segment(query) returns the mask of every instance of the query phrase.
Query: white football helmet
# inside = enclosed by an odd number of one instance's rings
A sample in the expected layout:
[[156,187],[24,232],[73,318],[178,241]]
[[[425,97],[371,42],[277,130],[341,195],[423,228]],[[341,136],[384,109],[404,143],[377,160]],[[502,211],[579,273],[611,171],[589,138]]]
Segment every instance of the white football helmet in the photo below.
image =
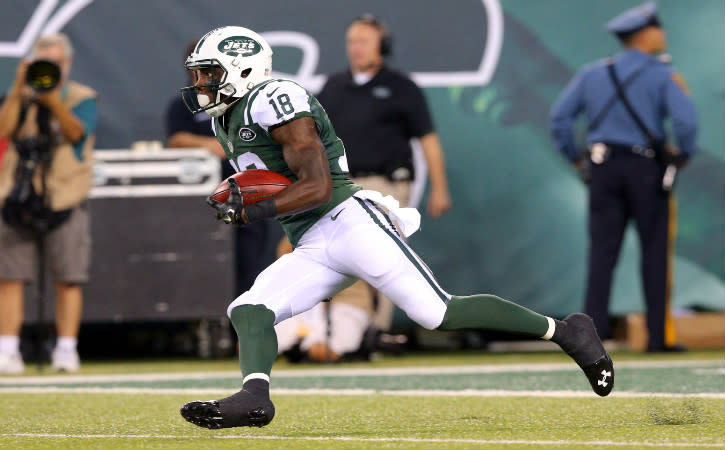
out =
[[[247,28],[235,26],[227,26],[214,29],[201,37],[196,46],[185,62],[185,69],[190,70],[221,67],[224,73],[219,79],[203,85],[189,86],[181,89],[182,98],[192,113],[203,111],[213,117],[221,116],[225,111],[258,84],[271,77],[273,51],[265,39],[257,33]],[[210,101],[207,95],[199,92],[202,88],[210,90],[214,100]]]

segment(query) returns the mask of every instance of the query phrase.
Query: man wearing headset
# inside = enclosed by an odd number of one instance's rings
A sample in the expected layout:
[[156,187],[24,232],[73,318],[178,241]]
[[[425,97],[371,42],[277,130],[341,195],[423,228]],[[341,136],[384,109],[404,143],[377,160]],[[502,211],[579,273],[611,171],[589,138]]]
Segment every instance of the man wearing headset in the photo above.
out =
[[346,38],[346,49],[349,62],[349,69],[330,76],[317,97],[326,110],[339,136],[344,139],[351,175],[365,186],[366,182],[390,182],[388,188],[404,190],[406,200],[409,195],[409,182],[414,178],[410,139],[419,138],[425,156],[431,184],[431,189],[427,204],[427,211],[434,218],[440,217],[451,205],[445,169],[443,153],[423,92],[408,76],[386,66],[385,57],[391,54],[391,38],[386,29],[374,15],[366,14],[355,19],[347,29]]
[[[337,134],[344,141],[351,177],[356,184],[395,197],[404,205],[410,202],[411,184],[414,177],[421,175],[414,173],[411,139],[419,139],[431,184],[426,210],[431,217],[438,218],[451,206],[443,153],[423,92],[408,76],[387,66],[384,59],[392,52],[391,37],[383,23],[372,14],[365,14],[351,21],[346,33],[346,50],[350,69],[331,75],[317,97],[329,116]],[[393,308],[391,302],[374,291],[366,283],[359,281],[338,295],[329,306],[330,323],[328,351],[320,351],[320,345],[309,341],[316,335],[323,336],[329,333],[312,333],[303,340],[302,348],[313,346],[311,358],[315,360],[337,360],[342,354],[357,350],[368,327],[372,325],[376,329],[387,330],[391,327]],[[290,323],[283,326],[294,326]]]

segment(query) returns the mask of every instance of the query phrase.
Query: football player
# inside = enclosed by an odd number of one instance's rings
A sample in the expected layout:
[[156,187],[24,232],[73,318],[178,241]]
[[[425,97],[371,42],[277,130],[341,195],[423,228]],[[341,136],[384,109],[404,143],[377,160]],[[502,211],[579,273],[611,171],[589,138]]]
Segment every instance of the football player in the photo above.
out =
[[573,313],[560,322],[493,295],[455,296],[443,290],[427,266],[403,239],[418,229],[421,215],[413,208],[401,208],[394,198],[360,188],[349,180],[344,147],[322,107],[310,92],[290,80],[271,78],[272,50],[263,37],[249,29],[233,26],[214,29],[202,37],[184,65],[192,72],[194,84],[181,90],[192,112],[205,111],[212,117],[216,134],[235,170],[268,169],[288,177],[294,183],[272,197],[255,204],[245,205],[236,183],[232,183],[232,194],[225,203],[207,200],[224,222],[240,226],[266,218],[277,217],[295,250],[275,261],[259,275],[251,289],[233,300],[226,311],[239,338],[239,358],[242,375],[242,390],[219,400],[189,402],[181,407],[181,415],[192,424],[213,429],[241,426],[265,426],[273,419],[275,410],[269,396],[270,372],[278,354],[274,324],[307,310],[361,278],[387,296],[413,320],[427,329],[452,330],[474,328],[515,333],[555,341],[583,370],[594,392],[603,397],[610,393],[614,380],[613,363],[601,342],[589,316]]

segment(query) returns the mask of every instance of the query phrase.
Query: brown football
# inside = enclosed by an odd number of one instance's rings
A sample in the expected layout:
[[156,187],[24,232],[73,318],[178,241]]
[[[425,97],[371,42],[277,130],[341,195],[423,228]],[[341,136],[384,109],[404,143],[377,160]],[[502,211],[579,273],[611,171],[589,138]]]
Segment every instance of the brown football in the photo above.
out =
[[[253,204],[270,197],[292,184],[292,181],[282,175],[272,171],[257,169],[252,169],[237,173],[229,177],[235,179],[242,193],[244,204]],[[229,196],[229,186],[227,178],[218,185],[211,194],[211,198],[220,202],[225,202]]]

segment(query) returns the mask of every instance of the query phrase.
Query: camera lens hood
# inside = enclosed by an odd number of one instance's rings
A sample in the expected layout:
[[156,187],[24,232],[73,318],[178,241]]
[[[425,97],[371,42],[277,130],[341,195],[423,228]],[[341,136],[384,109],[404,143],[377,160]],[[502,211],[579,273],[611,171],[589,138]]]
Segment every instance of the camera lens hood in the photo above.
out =
[[29,64],[26,74],[26,82],[37,92],[43,92],[51,90],[57,86],[61,77],[61,71],[59,65],[54,62],[47,60],[37,60]]

